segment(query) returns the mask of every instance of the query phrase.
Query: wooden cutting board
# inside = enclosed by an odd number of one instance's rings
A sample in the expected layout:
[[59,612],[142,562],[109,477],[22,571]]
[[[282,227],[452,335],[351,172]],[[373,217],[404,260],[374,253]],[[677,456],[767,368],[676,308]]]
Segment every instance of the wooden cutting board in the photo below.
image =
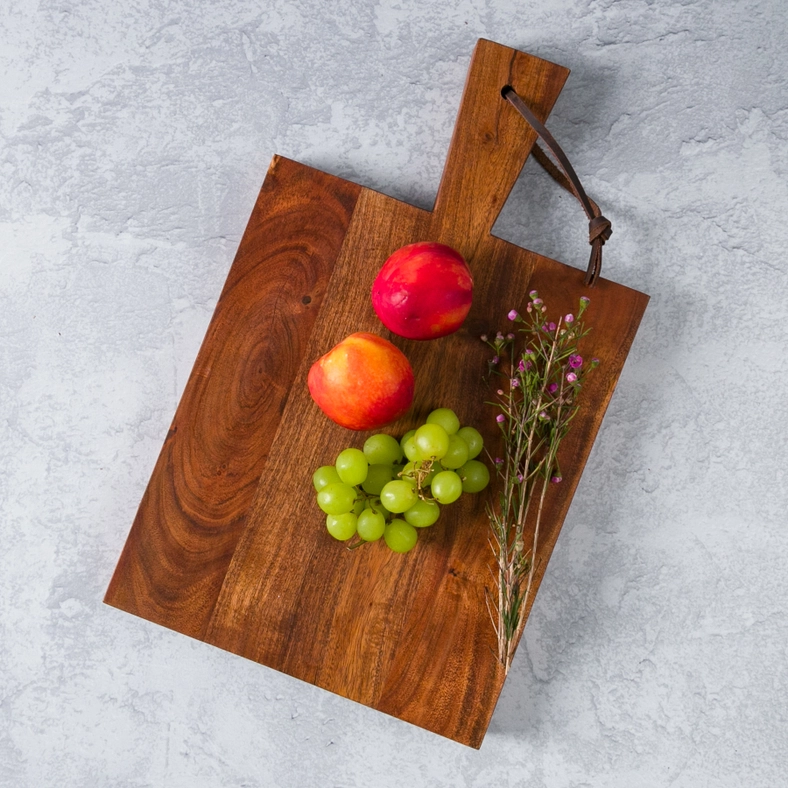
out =
[[[397,555],[378,542],[351,552],[328,535],[314,498],[310,474],[348,445],[360,447],[368,434],[349,432],[328,421],[309,398],[305,378],[312,362],[351,332],[370,331],[391,339],[410,358],[417,381],[413,410],[386,431],[399,437],[439,405],[453,407],[464,424],[477,425],[494,451],[498,435],[483,376],[490,353],[478,336],[507,326],[507,311],[524,306],[529,290],[537,288],[554,315],[572,311],[581,295],[590,295],[588,347],[603,363],[588,379],[581,410],[561,452],[564,483],[551,486],[535,582],[537,588],[648,300],[643,294],[602,279],[589,291],[583,284],[583,272],[493,237],[490,230],[535,141],[535,134],[499,93],[509,83],[544,121],[569,74],[565,68],[482,39],[475,50],[434,211],[426,211],[279,156],[274,156],[106,596],[108,604],[230,651],[471,746],[480,747],[505,678],[495,658],[495,638],[485,602],[485,588],[492,588],[484,493],[445,507],[436,526],[422,530],[415,550]],[[385,258],[402,245],[422,240],[440,241],[458,249],[470,263],[475,283],[473,308],[462,330],[432,342],[407,341],[390,334],[375,317],[368,293]]]

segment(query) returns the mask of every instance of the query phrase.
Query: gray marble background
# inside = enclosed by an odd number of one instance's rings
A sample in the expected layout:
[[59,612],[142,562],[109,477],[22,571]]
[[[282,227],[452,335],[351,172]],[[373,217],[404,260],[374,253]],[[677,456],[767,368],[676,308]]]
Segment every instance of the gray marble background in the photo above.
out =
[[[786,342],[788,287],[788,25],[780,0],[747,3],[628,0],[336,0],[266,1],[129,0],[123,3],[1,0],[0,19],[0,786],[46,786],[452,786],[769,787],[785,785],[788,768],[788,582]],[[272,154],[277,152],[427,208],[434,199],[471,51],[482,36],[564,64],[573,70],[549,124],[616,229],[605,255],[607,275],[653,297],[573,505],[483,747],[477,752],[102,605],[101,601]],[[560,259],[586,263],[585,222],[576,204],[529,163],[497,224],[497,235]]]

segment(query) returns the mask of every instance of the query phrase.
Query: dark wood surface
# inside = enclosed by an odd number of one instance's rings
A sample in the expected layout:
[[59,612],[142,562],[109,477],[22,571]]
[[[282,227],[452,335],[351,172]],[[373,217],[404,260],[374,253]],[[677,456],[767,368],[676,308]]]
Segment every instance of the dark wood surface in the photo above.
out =
[[[536,137],[499,92],[511,83],[541,119],[546,118],[568,74],[564,68],[486,41],[478,42],[434,211],[425,211],[284,159],[274,159],[107,595],[109,603],[469,745],[480,747],[505,678],[494,657],[495,640],[485,601],[492,561],[482,493],[444,508],[438,524],[421,531],[417,548],[402,557],[378,542],[351,552],[325,532],[324,517],[315,505],[310,473],[348,445],[361,446],[368,433],[351,433],[328,421],[309,398],[305,377],[312,362],[351,332],[371,331],[391,339],[410,359],[417,379],[414,406],[405,417],[385,430],[399,436],[438,406],[452,406],[464,422],[478,427],[493,450],[498,434],[483,377],[489,352],[478,335],[507,326],[507,311],[525,306],[528,290],[536,286],[554,314],[575,310],[580,294],[591,296],[589,351],[603,361],[585,389],[582,411],[562,450],[564,483],[551,487],[535,582],[539,584],[648,298],[604,279],[588,292],[582,272],[492,237],[490,231]],[[372,281],[389,253],[419,239],[448,243],[464,253],[474,275],[474,305],[461,331],[430,343],[392,337],[374,316],[369,296]]]
[[284,406],[297,373],[361,187],[276,156],[270,167],[208,329],[106,595],[105,602],[196,638],[202,638],[242,530]]

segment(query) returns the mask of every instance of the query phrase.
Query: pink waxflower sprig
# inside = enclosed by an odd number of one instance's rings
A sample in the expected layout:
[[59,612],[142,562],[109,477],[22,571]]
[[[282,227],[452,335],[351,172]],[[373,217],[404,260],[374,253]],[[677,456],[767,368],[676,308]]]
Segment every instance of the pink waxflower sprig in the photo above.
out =
[[[506,316],[516,330],[505,334],[499,331],[491,340],[486,334],[480,338],[493,350],[488,362],[488,375],[499,378],[494,406],[497,411],[495,419],[504,439],[504,457],[495,459],[499,488],[497,505],[487,505],[493,536],[492,543],[497,563],[498,599],[488,601],[498,641],[498,657],[507,672],[522,628],[531,590],[542,512],[548,486],[563,481],[557,458],[558,449],[578,409],[577,401],[587,374],[599,364],[598,358],[587,361],[579,351],[578,344],[589,332],[584,323],[584,314],[590,302],[587,297],[581,297],[576,312],[549,319],[547,307],[536,290],[531,290],[524,314],[512,308]],[[526,523],[535,529],[526,549]],[[536,507],[536,517],[528,518],[532,506]]]

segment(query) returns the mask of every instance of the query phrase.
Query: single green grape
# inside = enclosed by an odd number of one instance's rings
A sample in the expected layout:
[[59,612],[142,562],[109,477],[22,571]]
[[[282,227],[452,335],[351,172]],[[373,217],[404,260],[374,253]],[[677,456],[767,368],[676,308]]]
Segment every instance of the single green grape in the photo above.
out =
[[366,508],[358,518],[357,531],[360,537],[366,541],[376,541],[383,535],[386,524],[384,514]]
[[418,501],[418,497],[415,485],[411,481],[403,480],[394,480],[387,483],[383,488],[380,495],[381,503],[391,512],[396,513],[400,513],[405,511]]
[[410,461],[414,461],[420,458],[419,451],[414,439],[415,431],[407,439],[403,439],[402,446],[405,457]]
[[464,440],[457,435],[449,435],[449,446],[447,451],[441,459],[442,466],[447,469],[457,469],[469,460],[469,452],[468,447]]
[[413,437],[418,453],[417,459],[427,460],[430,459],[441,459],[446,453],[449,447],[449,437],[445,429],[441,426],[437,424],[424,424],[417,429]]
[[373,464],[369,466],[366,480],[361,485],[363,490],[371,495],[379,495],[386,484],[393,479],[393,469],[391,465],[385,464]]
[[400,444],[404,452],[404,443],[415,434],[416,430],[415,429],[411,429],[404,434],[400,441]]
[[411,550],[416,544],[418,537],[417,531],[413,526],[401,519],[394,519],[385,527],[384,534],[384,539],[388,547],[393,551],[399,553],[405,553]]
[[370,509],[374,512],[381,513],[386,519],[391,513],[381,502],[379,496],[374,498],[368,498],[365,503],[365,509]]
[[342,451],[337,457],[335,465],[336,469],[341,481],[349,485],[358,485],[363,483],[367,476],[368,462],[364,454],[361,450],[354,448],[349,448]]
[[431,486],[431,490],[434,498],[441,504],[448,504],[452,503],[458,499],[462,492],[462,481],[455,471],[446,470],[437,474],[433,480]]
[[425,421],[429,424],[437,424],[444,428],[447,434],[450,435],[456,434],[460,427],[460,423],[458,418],[454,411],[448,408],[438,408],[430,413]]
[[335,538],[341,541],[349,540],[357,531],[357,523],[358,519],[356,515],[352,513],[344,513],[336,515],[328,514],[326,520],[326,526],[329,533]]
[[364,512],[365,506],[365,502],[364,497],[360,496],[356,498],[352,511],[356,516],[360,515],[363,510]]
[[333,483],[328,485],[318,492],[317,497],[317,501],[319,508],[327,514],[338,515],[352,511],[356,500],[356,492],[354,488],[341,482]]
[[480,433],[473,427],[465,426],[458,431],[457,435],[465,441],[469,450],[469,459],[474,459],[481,453],[483,446],[483,439]]
[[391,465],[399,462],[403,455],[401,447],[398,441],[393,437],[387,434],[380,433],[370,436],[365,442],[362,450],[370,465],[381,464],[386,464]]
[[470,460],[456,471],[462,480],[462,488],[465,493],[476,493],[481,491],[486,488],[490,480],[490,474],[486,465],[480,461],[474,460]]
[[439,517],[440,513],[440,507],[436,502],[432,501],[419,500],[419,501],[403,513],[404,519],[410,524],[418,528],[427,527],[433,525]]
[[342,482],[334,466],[322,466],[314,472],[312,479],[315,490],[318,492],[329,484]]

